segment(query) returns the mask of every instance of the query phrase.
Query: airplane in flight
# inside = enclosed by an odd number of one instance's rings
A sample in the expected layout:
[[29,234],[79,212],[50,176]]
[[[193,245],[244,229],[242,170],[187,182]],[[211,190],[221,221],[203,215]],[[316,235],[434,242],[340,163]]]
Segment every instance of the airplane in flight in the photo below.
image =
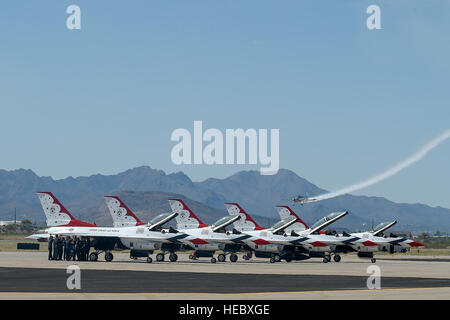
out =
[[[152,259],[150,256],[154,250],[159,250],[163,244],[180,244],[179,240],[188,236],[175,230],[163,231],[155,231],[152,226],[144,225],[117,227],[101,227],[75,219],[51,192],[37,192],[38,196],[45,214],[48,228],[45,230],[46,238],[50,235],[55,235],[85,237],[90,238],[90,246],[96,250],[90,254],[89,259],[96,262],[100,253],[105,253],[105,259],[108,263],[113,260],[113,255],[111,251],[115,249],[128,249],[146,252],[147,256],[147,262],[151,263]],[[39,235],[31,235],[30,238],[37,238]]]
[[295,203],[299,203],[303,206],[306,202],[307,203],[318,201],[319,200],[315,198],[311,198],[307,195],[299,195],[295,197],[291,200]]

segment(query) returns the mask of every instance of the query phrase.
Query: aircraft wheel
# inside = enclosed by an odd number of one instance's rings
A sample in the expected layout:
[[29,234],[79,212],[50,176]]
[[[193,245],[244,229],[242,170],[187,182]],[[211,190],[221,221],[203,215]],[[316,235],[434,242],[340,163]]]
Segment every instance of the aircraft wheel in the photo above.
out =
[[152,263],[152,261],[153,261],[151,257],[147,257],[147,263]]
[[328,263],[329,261],[327,257],[324,257],[323,259],[323,263]]
[[111,262],[113,260],[113,256],[114,257],[112,253],[108,252],[106,252],[105,255],[105,259],[107,262]]
[[340,255],[336,255],[338,254],[334,255],[333,259],[334,259],[335,262],[340,262],[341,260],[341,259]]
[[230,255],[230,261],[234,263],[235,262],[238,260],[238,256],[237,255],[233,253],[233,254]]
[[156,260],[159,262],[163,262],[164,260],[164,254],[160,253],[156,255]]
[[217,259],[216,261],[216,258],[212,257],[214,258],[211,258],[210,262],[211,260],[211,263],[216,263]]
[[176,262],[178,258],[177,254],[173,253],[172,252],[169,256],[169,260],[172,262]]
[[376,263],[376,258],[372,258],[371,261],[372,263]]
[[273,258],[275,259],[275,262],[280,262],[281,258],[280,255],[276,254]]
[[246,255],[244,255],[243,254],[242,259],[247,260],[248,260],[248,256]]
[[292,261],[292,257],[286,257],[285,260],[287,262],[291,262]]
[[275,263],[275,259],[272,257],[271,259],[270,257],[270,261],[269,259],[270,263]]
[[89,260],[92,261],[97,261],[98,259],[98,254],[96,252],[92,252],[89,256]]
[[226,256],[223,254],[219,254],[217,260],[220,262],[224,262],[226,260]]

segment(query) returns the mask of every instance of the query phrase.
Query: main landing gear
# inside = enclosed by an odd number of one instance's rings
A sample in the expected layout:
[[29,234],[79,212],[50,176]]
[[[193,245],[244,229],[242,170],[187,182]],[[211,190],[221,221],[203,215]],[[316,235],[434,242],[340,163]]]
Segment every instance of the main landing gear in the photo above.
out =
[[[330,254],[323,256],[323,263],[327,263],[331,261],[331,254]],[[334,262],[340,262],[341,260],[341,256],[338,254],[334,254],[333,257]]]
[[[211,259],[211,262],[215,263],[216,261],[221,262],[225,262],[226,260],[226,254],[222,253],[217,256],[217,260],[214,258]],[[234,253],[231,253],[229,258],[231,262],[235,263],[238,259],[238,256]],[[212,261],[213,259],[215,260],[214,262]]]
[[105,255],[105,259],[107,262],[111,262],[112,261],[114,257],[112,253],[110,252],[106,252]]
[[[169,255],[169,261],[172,262],[176,262],[178,259],[178,255],[176,253],[172,252]],[[165,254],[163,253],[158,253],[156,256],[156,261],[159,262],[164,262],[165,260]],[[191,259],[191,256],[190,257]]]
[[156,261],[159,262],[163,262],[165,258],[164,254],[160,253],[159,252],[156,256]]
[[271,263],[280,262],[281,260],[281,256],[278,254],[276,254],[272,256],[269,261]]
[[[94,261],[92,262],[98,261],[98,257],[101,252],[97,251],[89,254],[89,261]],[[110,262],[113,261],[114,256],[111,252],[107,251],[105,253],[105,260],[106,262]]]

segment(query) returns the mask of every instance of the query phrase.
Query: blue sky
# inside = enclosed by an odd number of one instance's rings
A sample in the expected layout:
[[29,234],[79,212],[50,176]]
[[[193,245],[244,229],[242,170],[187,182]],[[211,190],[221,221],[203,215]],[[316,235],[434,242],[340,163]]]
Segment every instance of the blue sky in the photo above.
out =
[[[195,181],[210,177],[224,177],[243,169],[258,169],[258,166],[176,166],[171,163],[170,152],[174,144],[169,138],[175,128],[192,129],[194,120],[203,120],[204,128],[280,128],[280,167],[287,168],[325,189],[332,190],[357,182],[382,171],[395,164],[450,126],[450,42],[448,38],[450,26],[448,1],[218,1],[49,1],[41,2],[16,0],[0,4],[0,99],[1,169],[30,168],[38,174],[60,178],[98,173],[111,174],[144,164],[170,172],[182,170]],[[419,202],[450,207],[450,142],[447,141],[418,163],[386,181],[356,194],[383,196],[398,202]],[[82,13],[82,30],[72,32],[65,27],[66,9],[71,4],[80,5]],[[366,27],[366,7],[377,3],[381,8],[382,30],[369,31]]]

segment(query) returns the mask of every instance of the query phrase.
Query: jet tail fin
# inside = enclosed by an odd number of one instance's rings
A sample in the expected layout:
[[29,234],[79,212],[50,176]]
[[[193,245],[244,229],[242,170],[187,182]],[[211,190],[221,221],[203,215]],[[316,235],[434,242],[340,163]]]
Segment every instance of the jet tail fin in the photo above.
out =
[[48,227],[55,226],[62,226],[85,227],[96,227],[96,225],[88,223],[75,219],[68,211],[51,192],[37,192],[40,202],[46,216],[46,222]]
[[119,197],[115,196],[104,196],[106,203],[113,220],[114,227],[124,227],[141,225],[146,224],[140,220],[123,202]]
[[178,230],[201,228],[208,226],[202,222],[194,213],[184,202],[183,200],[179,199],[168,199],[172,212],[179,214],[175,217],[176,221]]
[[309,227],[303,220],[299,218],[295,212],[288,206],[280,205],[281,206],[276,206],[276,208],[281,219],[286,219],[290,217],[294,217],[298,220],[297,221],[286,229],[286,232],[294,231],[296,232],[303,231],[309,229]]
[[237,231],[241,232],[258,230],[262,230],[265,229],[258,225],[256,221],[247,214],[245,210],[237,203],[225,203],[225,205],[230,216],[231,215],[239,215],[242,217],[241,218],[234,222],[234,226]]

